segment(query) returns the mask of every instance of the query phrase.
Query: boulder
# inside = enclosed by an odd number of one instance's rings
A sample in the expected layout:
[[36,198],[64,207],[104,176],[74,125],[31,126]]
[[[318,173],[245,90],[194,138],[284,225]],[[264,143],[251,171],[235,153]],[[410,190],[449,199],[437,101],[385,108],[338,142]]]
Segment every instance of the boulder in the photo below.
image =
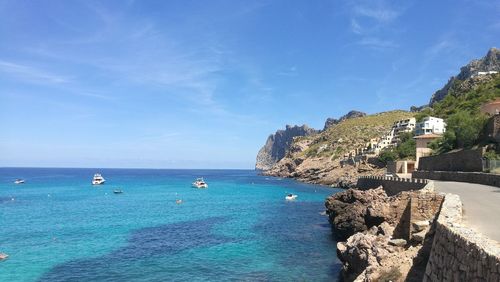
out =
[[406,246],[407,242],[405,239],[390,239],[388,243],[393,246],[402,247]]
[[363,232],[374,226],[378,225],[385,221],[386,216],[389,216],[389,212],[386,192],[381,188],[365,191],[351,189],[333,195],[328,198],[325,203],[330,222],[332,226],[332,230],[337,239],[344,240],[358,232]]
[[429,226],[429,221],[425,220],[424,221],[420,221],[414,222],[412,224],[413,229],[415,232],[419,232],[428,228]]
[[412,241],[416,242],[417,243],[423,243],[427,232],[427,230],[422,230],[422,231],[415,233],[412,234]]

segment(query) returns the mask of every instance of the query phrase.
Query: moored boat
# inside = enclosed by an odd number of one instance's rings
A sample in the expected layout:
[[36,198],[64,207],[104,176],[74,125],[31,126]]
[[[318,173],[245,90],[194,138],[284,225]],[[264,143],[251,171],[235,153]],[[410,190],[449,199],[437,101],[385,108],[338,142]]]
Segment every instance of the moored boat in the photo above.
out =
[[105,180],[106,181],[102,176],[101,174],[97,173],[96,173],[93,178],[92,183],[92,185],[99,185],[104,184]]
[[21,179],[16,179],[14,182],[14,184],[24,184],[25,182],[25,180]]
[[7,258],[10,256],[4,253],[0,253],[0,261],[3,260],[7,259]]
[[113,190],[113,193],[116,194],[122,194],[123,192],[124,191],[120,189],[117,189]]
[[208,188],[208,184],[205,182],[203,178],[200,178],[196,179],[196,181],[192,183],[193,187],[200,188]]

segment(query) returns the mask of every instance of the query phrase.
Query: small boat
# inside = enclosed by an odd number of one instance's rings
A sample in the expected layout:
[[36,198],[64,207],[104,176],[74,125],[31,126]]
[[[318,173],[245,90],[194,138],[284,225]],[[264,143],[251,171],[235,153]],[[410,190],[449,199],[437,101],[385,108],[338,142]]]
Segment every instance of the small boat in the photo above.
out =
[[7,259],[7,258],[10,256],[4,253],[0,253],[0,261],[3,260]]
[[122,194],[123,192],[124,191],[120,189],[117,189],[113,190],[113,193],[116,194]]
[[294,194],[288,194],[285,198],[285,200],[289,201],[293,201],[297,199],[298,196]]
[[24,184],[25,182],[25,180],[21,179],[16,179],[14,182],[14,184]]
[[193,187],[200,188],[208,188],[208,184],[205,182],[203,178],[200,178],[196,179],[196,181],[192,183]]
[[177,199],[176,202],[176,204],[181,204],[184,202],[180,199]]
[[102,176],[101,174],[97,173],[96,173],[93,178],[92,183],[92,185],[99,185],[104,184],[105,180],[106,181]]

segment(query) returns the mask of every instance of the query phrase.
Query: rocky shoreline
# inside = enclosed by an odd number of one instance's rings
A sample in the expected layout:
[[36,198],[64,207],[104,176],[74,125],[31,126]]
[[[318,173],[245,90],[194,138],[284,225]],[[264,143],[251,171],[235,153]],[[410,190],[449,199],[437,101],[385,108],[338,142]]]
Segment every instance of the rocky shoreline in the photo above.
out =
[[430,252],[433,238],[433,224],[443,197],[433,192],[423,191],[416,191],[402,192],[394,196],[388,197],[382,187],[365,191],[351,189],[332,195],[326,199],[325,205],[333,233],[337,240],[337,255],[343,264],[341,277],[346,281],[422,281]]
[[317,184],[346,189],[355,187],[358,177],[365,176],[383,176],[385,173],[385,169],[368,164],[361,164],[356,167],[351,166],[340,169],[340,164],[329,166],[327,165],[319,167],[311,167],[303,169],[297,169],[296,161],[293,161],[288,159],[280,162],[278,166],[276,166],[269,170],[263,170],[261,175],[277,177],[292,178],[298,181],[311,184]]

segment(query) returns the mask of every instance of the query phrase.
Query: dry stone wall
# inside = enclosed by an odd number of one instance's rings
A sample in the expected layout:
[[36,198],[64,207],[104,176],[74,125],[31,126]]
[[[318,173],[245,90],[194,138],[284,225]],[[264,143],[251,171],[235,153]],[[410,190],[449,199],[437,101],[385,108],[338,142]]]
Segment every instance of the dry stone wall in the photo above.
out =
[[440,213],[436,222],[434,239],[431,252],[424,276],[424,281],[500,281],[500,247],[498,243],[487,238],[462,224],[462,204],[458,195],[447,194],[442,204]]

